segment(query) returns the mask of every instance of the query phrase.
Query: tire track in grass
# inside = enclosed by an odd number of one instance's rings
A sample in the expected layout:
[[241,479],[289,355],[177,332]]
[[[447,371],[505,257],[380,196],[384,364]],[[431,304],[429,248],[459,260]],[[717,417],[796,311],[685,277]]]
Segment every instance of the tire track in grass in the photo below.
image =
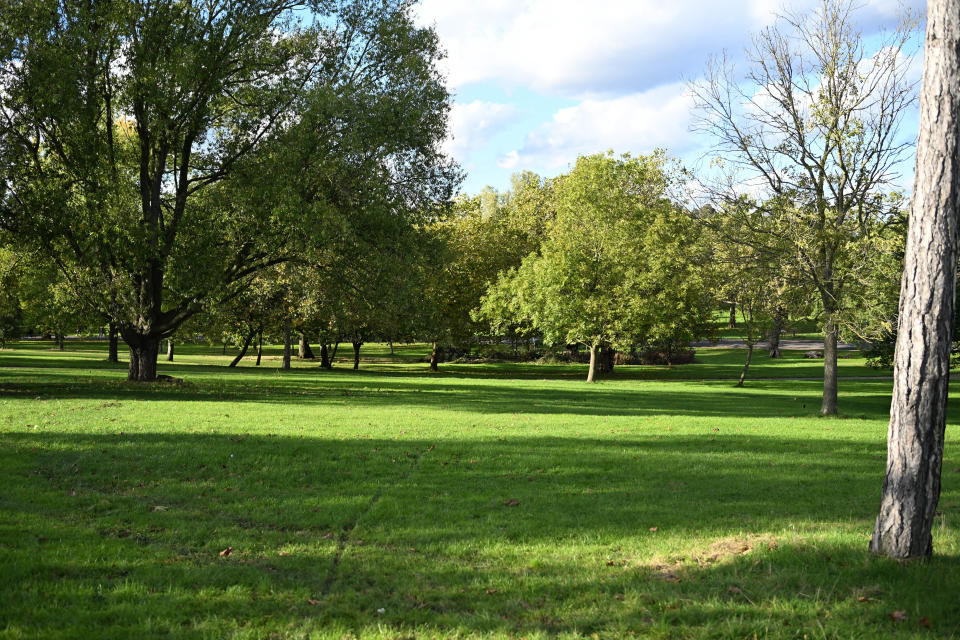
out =
[[[328,597],[337,581],[342,560],[351,541],[351,537],[354,531],[363,519],[377,504],[387,490],[382,484],[381,486],[370,499],[364,509],[352,520],[347,523],[343,528],[338,539],[337,550],[327,577],[324,582],[320,594],[322,598]],[[391,485],[398,486],[406,482],[416,472],[421,458],[436,448],[434,444],[413,455],[413,460],[407,472],[406,472]]]

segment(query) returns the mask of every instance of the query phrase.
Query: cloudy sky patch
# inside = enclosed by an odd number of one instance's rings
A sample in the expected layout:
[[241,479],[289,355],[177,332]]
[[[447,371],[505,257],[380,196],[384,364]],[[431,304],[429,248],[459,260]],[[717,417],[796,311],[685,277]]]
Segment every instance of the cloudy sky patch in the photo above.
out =
[[[775,22],[777,12],[810,10],[819,0],[796,0],[785,5],[777,0],[746,0],[720,3],[701,0],[595,0],[589,3],[578,0],[422,0],[417,11],[423,24],[434,24],[448,56],[443,64],[455,101],[451,115],[451,136],[445,147],[469,172],[462,190],[474,194],[486,185],[505,190],[512,172],[527,168],[550,177],[565,170],[580,154],[604,151],[649,153],[659,146],[687,162],[704,155],[709,143],[689,131],[691,99],[686,91],[687,82],[700,76],[708,57],[726,51],[733,61],[740,61],[753,33]],[[867,39],[896,24],[903,7],[920,12],[925,3],[921,0],[871,0],[857,13],[857,21]]]

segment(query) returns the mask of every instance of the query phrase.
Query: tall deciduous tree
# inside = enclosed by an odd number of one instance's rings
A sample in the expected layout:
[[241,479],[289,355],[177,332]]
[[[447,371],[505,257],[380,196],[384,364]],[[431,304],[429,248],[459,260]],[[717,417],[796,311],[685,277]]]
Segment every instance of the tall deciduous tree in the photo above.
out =
[[916,174],[900,299],[898,338],[895,357],[893,400],[888,435],[888,456],[880,510],[870,545],[871,552],[902,559],[927,557],[932,553],[932,528],[940,492],[949,372],[949,356],[953,329],[960,218],[960,0],[929,0]]
[[696,241],[692,221],[666,196],[673,177],[662,154],[645,157],[599,155],[580,157],[573,170],[555,181],[555,216],[547,226],[545,239],[538,252],[526,256],[519,268],[503,273],[484,298],[481,314],[496,326],[527,321],[551,344],[583,343],[590,349],[591,357],[587,380],[595,382],[601,349],[620,346],[628,348],[645,341],[690,343],[707,319],[710,306],[693,251]]
[[[159,343],[211,299],[238,294],[257,272],[288,259],[330,221],[332,211],[350,217],[349,191],[358,181],[337,184],[346,171],[363,174],[365,187],[396,193],[395,203],[448,192],[452,169],[437,151],[446,131],[447,93],[434,64],[439,54],[435,33],[413,25],[408,0],[334,0],[327,2],[286,0],[140,1],[30,0],[3,6],[0,31],[0,225],[54,257],[76,290],[107,319],[115,320],[130,349],[129,380],[154,380]],[[256,191],[239,183],[255,182]]]
[[889,216],[895,201],[883,194],[896,176],[896,166],[912,145],[898,136],[900,120],[916,94],[908,73],[910,61],[908,53],[914,22],[908,15],[871,56],[855,24],[856,0],[822,0],[816,10],[808,15],[787,14],[775,25],[757,34],[747,55],[749,70],[741,77],[724,57],[709,62],[705,80],[692,86],[698,105],[698,129],[714,136],[725,176],[712,184],[712,195],[721,202],[741,202],[744,193],[762,194],[756,203],[765,222],[763,230],[777,247],[789,242],[791,260],[820,296],[825,339],[822,414],[837,413],[837,358],[838,322],[845,307],[846,290],[865,245],[860,241],[870,234],[875,222]]

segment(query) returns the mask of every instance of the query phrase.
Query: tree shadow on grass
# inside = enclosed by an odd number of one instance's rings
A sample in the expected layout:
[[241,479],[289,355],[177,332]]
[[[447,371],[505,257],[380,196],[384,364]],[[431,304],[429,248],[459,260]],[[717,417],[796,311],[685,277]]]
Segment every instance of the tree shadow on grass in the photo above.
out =
[[[504,636],[574,634],[679,636],[794,637],[803,629],[834,636],[854,629],[874,638],[895,628],[887,612],[906,610],[912,629],[926,616],[942,634],[959,619],[955,595],[960,584],[957,558],[942,556],[926,567],[902,567],[868,557],[865,549],[883,470],[883,446],[854,440],[730,435],[695,437],[618,436],[609,438],[507,437],[496,439],[326,438],[179,434],[98,435],[7,433],[0,444],[3,494],[0,498],[0,553],[7,577],[0,586],[0,616],[8,630],[50,638],[88,635],[94,630],[105,635],[208,636],[328,633],[332,630],[413,632],[422,635],[500,634]],[[960,494],[946,482],[939,542],[958,547],[951,526],[960,515]]]
[[[740,390],[725,382],[624,383],[613,385],[582,385],[550,380],[535,385],[519,380],[492,381],[455,377],[392,376],[377,372],[333,377],[313,376],[299,372],[274,376],[230,375],[198,380],[183,386],[106,381],[101,377],[79,377],[57,369],[31,371],[19,379],[11,370],[0,376],[0,395],[50,399],[72,398],[111,401],[197,402],[276,403],[318,407],[409,408],[452,410],[492,416],[506,414],[567,414],[585,416],[666,416],[787,418],[815,416],[819,408],[820,383],[813,381],[762,381]],[[884,420],[888,417],[890,382],[883,380],[844,381],[841,393],[841,411],[844,416]],[[952,400],[960,409],[960,399]],[[948,415],[957,416],[960,412],[952,411]]]

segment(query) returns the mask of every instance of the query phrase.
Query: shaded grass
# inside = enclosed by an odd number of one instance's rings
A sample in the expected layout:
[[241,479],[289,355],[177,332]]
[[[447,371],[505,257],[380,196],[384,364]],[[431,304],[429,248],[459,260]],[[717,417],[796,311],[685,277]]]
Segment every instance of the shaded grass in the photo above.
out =
[[[807,637],[955,636],[960,622],[957,519],[960,513],[955,417],[948,428],[943,499],[934,538],[938,555],[930,564],[901,566],[868,556],[865,549],[879,498],[890,381],[845,379],[841,386],[842,419],[818,419],[819,381],[763,380],[735,390],[730,381],[646,380],[620,372],[598,385],[586,386],[577,367],[447,366],[441,375],[425,375],[422,364],[383,361],[364,370],[324,372],[309,363],[288,373],[265,367],[228,370],[201,348],[164,369],[189,381],[185,387],[127,384],[94,344],[62,355],[24,344],[0,354],[0,563],[0,637],[410,637]],[[726,371],[725,353],[686,370]],[[897,624],[888,615],[895,610],[908,617]],[[845,375],[859,365],[842,360]]]

